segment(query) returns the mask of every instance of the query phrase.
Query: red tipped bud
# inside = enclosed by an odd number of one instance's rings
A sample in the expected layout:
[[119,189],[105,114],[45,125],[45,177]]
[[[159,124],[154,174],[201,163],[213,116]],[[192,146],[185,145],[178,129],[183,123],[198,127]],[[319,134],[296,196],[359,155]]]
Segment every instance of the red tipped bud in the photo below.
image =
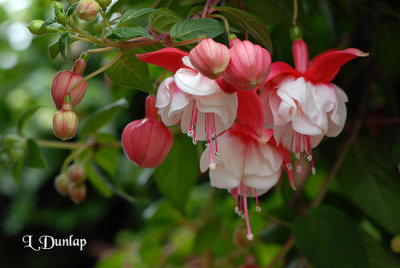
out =
[[[64,102],[64,98],[68,91],[74,84],[83,79],[82,74],[86,66],[86,62],[82,59],[78,59],[75,63],[74,68],[73,66],[73,71],[61,71],[57,73],[53,80],[51,91],[52,99],[55,104],[57,109],[61,109]],[[87,83],[88,82],[84,81],[76,87],[70,92],[72,108],[73,107],[77,106],[81,101],[85,94],[87,87]]]
[[70,181],[76,183],[81,183],[85,181],[86,177],[86,171],[85,169],[82,165],[78,164],[74,163],[76,164],[72,164],[68,169],[68,176]]
[[205,76],[211,79],[217,79],[227,67],[230,59],[229,53],[229,49],[225,45],[218,43],[211,39],[202,38],[196,47],[191,50],[189,56],[191,62],[196,69]]
[[81,202],[86,198],[87,190],[86,185],[81,183],[75,184],[77,183],[71,183],[68,189],[68,193],[71,200],[76,204]]
[[164,160],[170,151],[173,141],[173,134],[163,123],[158,120],[157,115],[157,109],[155,106],[155,96],[148,96],[146,100],[146,117],[143,119],[134,121],[128,124],[123,131],[122,136],[122,143],[123,149],[127,157],[135,164],[142,168],[154,168],[160,165]]
[[76,15],[77,15],[79,19],[89,22],[93,21],[96,17],[99,12],[101,7],[100,7],[99,3],[94,0],[81,0],[78,5],[76,9]]
[[64,103],[63,105],[63,109],[61,110],[56,112],[53,118],[53,131],[55,135],[56,136],[62,140],[67,140],[73,138],[75,134],[78,123],[78,119],[76,115],[72,110],[71,105],[70,103]]
[[54,185],[56,189],[61,195],[65,196],[68,192],[69,187],[70,183],[70,181],[67,175],[63,174],[61,174],[57,176],[54,182]]
[[239,90],[252,90],[257,88],[265,82],[271,70],[271,57],[268,51],[258,45],[255,45],[249,41],[246,40],[241,42],[236,39],[232,39],[230,44],[234,45],[229,49],[230,57],[230,61],[228,66],[222,76],[223,79]]

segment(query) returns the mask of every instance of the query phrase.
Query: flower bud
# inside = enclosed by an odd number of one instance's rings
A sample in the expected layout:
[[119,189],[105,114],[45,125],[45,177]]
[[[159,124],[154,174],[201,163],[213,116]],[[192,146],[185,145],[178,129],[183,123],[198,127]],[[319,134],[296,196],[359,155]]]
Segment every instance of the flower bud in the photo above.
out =
[[68,193],[70,198],[73,202],[77,204],[81,202],[86,198],[87,190],[86,185],[82,183],[71,183],[68,189]]
[[78,5],[76,9],[76,15],[77,15],[79,19],[89,22],[93,21],[96,17],[100,10],[100,6],[99,3],[94,0],[81,0]]
[[70,181],[67,175],[63,174],[59,174],[56,178],[54,182],[54,185],[56,189],[61,195],[65,196],[68,192],[69,187],[70,183]]
[[68,177],[71,182],[77,183],[81,183],[85,181],[86,177],[86,171],[84,167],[82,165],[75,163],[76,164],[72,164],[68,169]]
[[[68,91],[74,84],[83,79],[82,74],[86,66],[86,62],[82,59],[77,59],[72,71],[61,71],[57,73],[53,80],[51,91],[52,99],[55,104],[57,109],[61,109],[64,102],[64,98]],[[87,87],[87,82],[85,81],[70,91],[71,101],[72,107],[74,107],[80,103],[85,94]]]
[[112,0],[96,0],[96,2],[98,2],[102,9],[105,9],[111,4]]
[[219,77],[223,71],[227,68],[230,58],[229,53],[229,49],[225,45],[218,43],[211,39],[202,38],[196,47],[191,50],[189,55],[192,65],[205,76],[211,79],[215,79]]
[[143,119],[134,121],[128,124],[123,131],[122,136],[122,147],[127,157],[135,164],[142,168],[154,168],[160,165],[164,160],[170,151],[173,141],[173,134],[163,123],[158,120],[157,115],[157,109],[155,106],[155,96],[149,96],[146,100],[146,117]]
[[59,32],[58,29],[49,25],[48,25],[44,27],[41,26],[45,23],[44,22],[43,20],[35,20],[31,22],[27,27],[30,32],[35,35],[41,36],[48,33],[55,33]]
[[400,235],[396,235],[391,241],[391,247],[392,251],[396,253],[400,253]]
[[76,115],[72,110],[71,105],[70,103],[64,103],[62,109],[62,110],[56,112],[53,118],[53,131],[55,135],[56,136],[62,140],[67,140],[73,138],[75,134],[78,123],[78,119]]
[[265,82],[271,70],[271,57],[268,51],[258,45],[255,45],[249,41],[239,41],[236,39],[232,39],[230,43],[234,45],[229,49],[230,57],[230,61],[225,71],[222,75],[222,78],[239,90],[252,90],[257,88]]

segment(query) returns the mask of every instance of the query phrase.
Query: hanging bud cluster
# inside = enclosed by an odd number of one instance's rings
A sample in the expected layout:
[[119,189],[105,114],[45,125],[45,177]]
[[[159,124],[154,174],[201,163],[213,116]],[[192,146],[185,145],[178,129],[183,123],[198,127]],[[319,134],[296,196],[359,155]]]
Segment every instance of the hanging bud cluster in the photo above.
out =
[[68,195],[74,203],[79,203],[83,201],[86,197],[87,188],[85,184],[86,176],[86,171],[81,163],[73,163],[68,169],[67,174],[63,173],[57,176],[54,182],[54,186],[59,193],[64,196]]

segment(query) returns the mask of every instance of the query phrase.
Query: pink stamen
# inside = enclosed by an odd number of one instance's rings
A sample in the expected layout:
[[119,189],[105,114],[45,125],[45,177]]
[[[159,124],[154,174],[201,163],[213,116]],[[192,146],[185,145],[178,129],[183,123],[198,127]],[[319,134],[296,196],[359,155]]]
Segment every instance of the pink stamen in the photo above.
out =
[[248,215],[247,200],[247,194],[245,194],[243,198],[243,202],[245,218],[246,219],[247,231],[248,232],[246,237],[247,237],[248,240],[253,240],[254,236],[251,231],[249,219]]
[[313,156],[312,155],[312,151],[311,140],[310,136],[305,137],[307,138],[307,147],[309,151],[308,153],[309,155],[307,158],[307,160],[311,161],[311,166],[312,166],[311,170],[313,175],[315,175],[316,171],[314,164]]

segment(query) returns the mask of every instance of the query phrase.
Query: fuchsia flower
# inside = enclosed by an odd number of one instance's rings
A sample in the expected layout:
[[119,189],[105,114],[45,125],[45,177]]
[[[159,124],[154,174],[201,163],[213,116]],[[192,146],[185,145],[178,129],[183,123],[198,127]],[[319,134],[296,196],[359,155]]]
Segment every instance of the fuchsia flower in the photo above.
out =
[[148,96],[146,100],[146,117],[141,120],[137,120],[130,123],[124,128],[122,135],[122,147],[127,157],[135,164],[142,168],[154,168],[160,165],[168,155],[173,143],[173,134],[163,123],[158,120],[157,109],[155,106],[155,96]]
[[332,137],[337,136],[344,127],[347,112],[345,104],[348,100],[344,91],[334,84],[330,83],[339,71],[342,65],[354,58],[367,56],[368,54],[354,48],[342,50],[329,50],[320,54],[313,59],[309,66],[308,51],[306,43],[302,40],[295,40],[292,49],[295,65],[295,69],[283,62],[272,63],[272,71],[266,82],[265,87],[260,96],[264,108],[265,118],[265,125],[273,127],[275,140],[295,155],[299,159],[302,152],[308,155],[307,159],[312,162],[312,171],[315,173],[311,151],[321,140],[325,135]]
[[[219,138],[218,149],[208,146],[201,157],[200,164],[201,171],[204,172],[209,168],[211,169],[209,174],[212,187],[227,189],[236,200],[235,212],[244,217],[246,220],[248,232],[247,237],[250,240],[254,239],[251,231],[248,214],[247,201],[247,197],[255,197],[257,202],[257,211],[259,211],[258,196],[267,192],[270,188],[276,184],[281,174],[282,163],[287,161],[287,155],[282,155],[282,150],[275,145],[274,141],[269,139],[272,137],[272,130],[266,130],[263,125],[264,117],[261,103],[257,94],[253,91],[249,92],[241,91],[237,91],[239,102],[237,123],[233,124],[231,129],[223,133]],[[215,162],[210,162],[212,158],[208,156],[218,152]],[[293,182],[290,171],[287,170],[292,184]]]
[[[236,117],[237,105],[237,95],[224,93],[218,85],[216,81],[205,76],[194,67],[191,62],[188,53],[175,48],[165,48],[157,51],[143,54],[137,54],[138,59],[142,61],[154,64],[162,67],[174,73],[174,76],[166,79],[160,84],[157,94],[157,99],[156,106],[163,122],[169,126],[181,123],[182,132],[193,138],[193,141],[196,145],[197,140],[205,140],[213,147],[212,139],[222,132],[230,128]],[[217,147],[216,140],[214,140],[215,147]],[[202,40],[202,43],[207,42]]]

